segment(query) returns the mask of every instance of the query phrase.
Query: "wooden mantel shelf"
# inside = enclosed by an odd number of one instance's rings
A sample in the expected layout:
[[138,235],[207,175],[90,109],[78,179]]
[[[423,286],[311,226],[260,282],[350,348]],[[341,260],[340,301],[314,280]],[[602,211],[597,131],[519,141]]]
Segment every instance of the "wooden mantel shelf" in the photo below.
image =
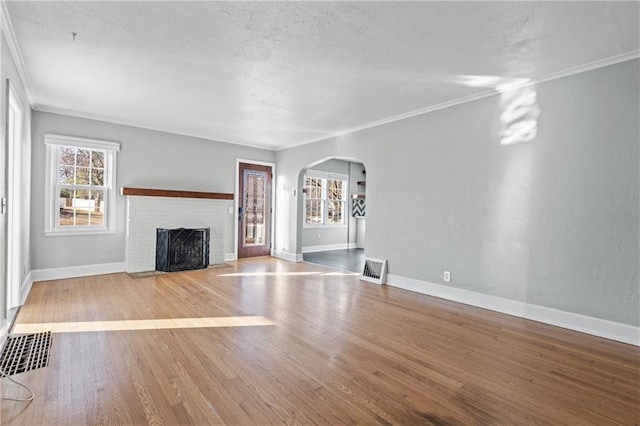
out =
[[231,193],[222,193],[206,192],[192,191],[172,190],[156,189],[138,188],[122,187],[120,193],[124,196],[142,196],[165,197],[190,198],[210,199],[233,200],[235,195]]

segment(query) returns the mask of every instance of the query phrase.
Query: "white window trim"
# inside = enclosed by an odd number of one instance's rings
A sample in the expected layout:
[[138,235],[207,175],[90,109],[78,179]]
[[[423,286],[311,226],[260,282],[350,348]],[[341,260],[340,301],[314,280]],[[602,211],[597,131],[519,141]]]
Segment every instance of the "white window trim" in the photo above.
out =
[[[349,187],[349,175],[313,170],[307,170],[304,176],[304,183],[303,188],[306,188],[306,181],[307,177],[324,179],[327,180],[341,180],[345,181],[345,192],[343,201],[344,203],[344,209],[343,213],[344,223],[340,224],[330,224],[326,223],[328,211],[325,207],[324,212],[324,217],[325,223],[321,224],[308,224],[306,221],[306,216],[304,213],[306,206],[307,194],[304,192],[303,205],[303,229],[334,228],[346,228],[348,225],[348,211],[349,193],[348,195]],[[323,189],[326,195],[327,188],[325,182],[325,186]],[[328,201],[324,197],[323,200]]]
[[[45,236],[95,235],[115,233],[116,191],[116,154],[120,149],[120,144],[116,142],[50,134],[45,134],[46,152],[46,165],[45,216]],[[57,225],[58,221],[59,201],[55,195],[58,176],[58,146],[68,146],[105,151],[105,198],[106,206],[103,226],[89,226],[61,227]]]

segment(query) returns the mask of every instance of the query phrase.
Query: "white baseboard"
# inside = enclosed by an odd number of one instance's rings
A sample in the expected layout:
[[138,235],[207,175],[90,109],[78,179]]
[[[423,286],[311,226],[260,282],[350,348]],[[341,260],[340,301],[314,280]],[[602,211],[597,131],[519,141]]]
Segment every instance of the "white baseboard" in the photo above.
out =
[[319,252],[337,250],[353,249],[357,248],[357,243],[342,243],[340,244],[321,245],[315,246],[311,246],[303,247],[301,251],[302,251],[303,255],[305,253]]
[[126,262],[117,262],[115,263],[111,263],[57,268],[34,270],[31,271],[32,282],[46,281],[53,280],[79,277],[117,273],[126,271]]
[[282,251],[275,250],[273,256],[274,257],[282,259],[293,262],[302,262],[303,258],[302,254],[298,254]]
[[387,278],[387,284],[396,287],[457,302],[495,311],[540,322],[609,339],[633,345],[640,346],[640,327],[633,326],[602,319],[591,317],[541,306],[457,288],[395,275],[389,274]]
[[27,298],[33,284],[32,271],[29,271],[27,275],[26,275],[22,284],[20,288],[20,305],[26,304],[25,303]]
[[237,260],[235,253],[225,253],[224,257],[224,261],[226,262],[229,261],[233,261]]
[[7,319],[3,318],[0,323],[0,352],[4,347],[4,345],[6,341],[8,333],[7,326]]

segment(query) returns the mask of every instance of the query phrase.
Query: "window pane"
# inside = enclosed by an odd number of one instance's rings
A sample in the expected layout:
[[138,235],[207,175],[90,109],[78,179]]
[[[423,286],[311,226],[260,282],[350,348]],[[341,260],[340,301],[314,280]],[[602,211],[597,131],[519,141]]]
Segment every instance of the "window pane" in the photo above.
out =
[[104,153],[100,151],[92,151],[91,160],[91,167],[94,168],[104,168]]
[[59,207],[60,213],[59,226],[74,226],[74,217],[75,217],[73,209],[71,208],[72,204],[73,191],[65,189],[61,189],[59,195]]
[[75,215],[75,225],[82,225],[84,226],[89,225],[89,217],[91,210],[91,206],[90,191],[82,190],[75,190],[75,197],[72,204]]
[[90,164],[91,150],[85,149],[77,149],[76,158],[76,164],[79,166],[85,167],[89,167]]
[[90,183],[90,178],[89,180],[90,173],[90,169],[87,167],[77,167],[76,170],[76,184],[79,185],[89,185]]
[[60,147],[60,164],[63,165],[71,165],[71,166],[75,165],[75,155],[76,149],[72,147]]
[[59,170],[59,183],[66,184],[74,184],[74,178],[75,180],[74,171],[74,167],[70,166],[61,166]]
[[90,205],[90,225],[95,226],[100,226],[104,225],[104,190],[91,190],[90,193],[91,202]]
[[104,169],[92,169],[91,172],[91,185],[96,186],[104,186]]
[[323,194],[322,193],[323,183],[323,179],[310,178],[306,178],[307,186],[307,198],[311,198],[318,199],[322,198]]
[[84,194],[77,194],[80,192],[86,192],[84,191],[62,190],[60,192],[60,217],[59,226],[75,226],[83,223],[88,224],[88,212],[83,212],[77,206],[83,202],[76,199],[78,195],[82,196]]
[[340,180],[328,180],[328,193],[327,195],[328,199],[343,200],[344,191],[345,183],[347,182]]
[[323,224],[323,201],[319,200],[305,200],[305,217],[306,223],[311,224]]
[[59,195],[59,203],[60,213],[59,226],[100,226],[104,225],[104,190],[75,190],[61,189]]
[[340,201],[332,201],[328,203],[328,224],[343,224],[343,214],[344,202]]

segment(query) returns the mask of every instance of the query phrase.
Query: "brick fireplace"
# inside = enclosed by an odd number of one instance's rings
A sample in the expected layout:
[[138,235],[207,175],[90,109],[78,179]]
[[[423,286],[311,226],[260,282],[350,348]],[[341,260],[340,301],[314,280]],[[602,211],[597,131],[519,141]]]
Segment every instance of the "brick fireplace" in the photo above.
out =
[[122,188],[121,192],[127,199],[127,229],[125,251],[126,271],[132,273],[151,271],[155,269],[156,255],[156,233],[159,228],[171,229],[178,228],[210,228],[209,255],[209,265],[224,264],[225,229],[228,200],[233,200],[233,194],[130,188]]

